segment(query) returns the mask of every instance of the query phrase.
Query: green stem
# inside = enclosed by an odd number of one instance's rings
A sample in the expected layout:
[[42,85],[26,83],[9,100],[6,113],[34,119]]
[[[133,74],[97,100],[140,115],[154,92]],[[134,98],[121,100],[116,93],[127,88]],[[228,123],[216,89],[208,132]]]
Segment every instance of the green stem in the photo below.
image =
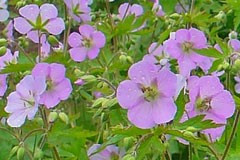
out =
[[65,56],[68,48],[68,38],[71,30],[71,26],[72,20],[73,19],[69,18],[69,21],[67,30],[64,35],[64,54]]
[[215,156],[216,160],[220,160],[220,157],[215,150],[210,144],[209,146],[207,146],[210,151],[211,151],[214,156]]
[[240,110],[237,110],[236,116],[234,120],[233,127],[229,138],[226,146],[221,160],[224,160],[226,157],[231,146],[235,133],[236,133],[239,120],[240,116]]
[[38,128],[40,129],[35,129],[31,131],[27,134],[25,136],[23,139],[24,142],[28,137],[37,132],[44,131],[46,130],[42,128]]
[[55,155],[57,160],[61,160],[61,159],[56,147],[54,145],[53,150],[53,151]]

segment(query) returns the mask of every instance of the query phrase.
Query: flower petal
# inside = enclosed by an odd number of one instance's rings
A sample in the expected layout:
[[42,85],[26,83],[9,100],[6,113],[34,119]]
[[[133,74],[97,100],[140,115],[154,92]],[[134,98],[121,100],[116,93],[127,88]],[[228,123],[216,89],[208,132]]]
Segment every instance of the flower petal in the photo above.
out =
[[125,109],[130,108],[134,106],[139,103],[139,102],[142,98],[143,97],[143,93],[137,84],[130,80],[126,80],[122,82],[121,82],[118,87],[117,90],[117,98],[119,103],[121,107]]
[[19,18],[14,18],[14,27],[19,33],[24,34],[28,33],[33,27],[26,21],[27,20],[21,17],[17,17]]
[[57,35],[61,34],[64,29],[65,31],[65,24],[62,18],[54,18],[56,19],[52,19],[46,24],[45,28],[50,34]]
[[70,34],[68,40],[68,44],[72,47],[79,47],[82,43],[82,37],[79,33],[75,32],[74,32]]
[[19,9],[19,11],[20,15],[27,19],[28,20],[29,20],[34,23],[35,23],[37,18],[39,15],[40,10],[39,9],[38,5],[34,4],[29,4],[31,5],[27,5]]
[[223,86],[218,78],[219,77],[211,76],[203,76],[205,77],[201,77],[199,81],[200,91],[200,97],[203,99],[208,97],[212,97],[214,95],[219,93],[223,91],[224,87]]
[[7,120],[8,125],[12,127],[21,127],[24,123],[27,116],[27,115],[24,110],[19,110],[21,111],[15,112],[9,116],[9,118]]
[[190,75],[191,70],[195,69],[196,68],[196,64],[188,57],[190,56],[184,55],[182,58],[178,59],[179,68],[180,74],[186,77],[189,77]]
[[95,59],[98,55],[100,51],[100,49],[95,47],[90,49],[89,49],[87,53],[87,55],[90,60]]
[[87,24],[83,24],[85,25],[81,25],[79,28],[79,30],[80,34],[84,36],[85,37],[90,38],[91,35],[95,30],[93,27]]
[[129,121],[133,123],[136,126],[143,129],[151,128],[155,126],[156,125],[153,119],[153,117],[152,104],[146,101],[142,101],[144,102],[140,103],[136,106],[128,110],[128,117]]
[[42,22],[46,22],[44,21],[54,18],[56,18],[58,14],[58,11],[56,7],[52,4],[44,3],[46,4],[41,5],[40,9],[40,13],[42,21]]
[[73,60],[77,62],[81,62],[85,60],[87,56],[87,52],[86,48],[82,47],[80,48],[71,48],[69,51],[70,55]]
[[147,62],[145,61],[141,61],[132,65],[129,70],[128,73],[129,78],[135,82],[135,83],[139,83],[148,86],[150,86],[152,82],[153,82],[157,75],[157,69],[155,65]]
[[9,12],[8,11],[4,9],[0,9],[0,22],[2,22],[6,21],[9,17]]
[[100,48],[104,47],[105,43],[106,43],[106,39],[104,34],[102,32],[98,31],[96,33],[95,31],[92,35],[93,46],[96,47]]
[[52,81],[57,83],[58,82],[62,81],[65,77],[66,67],[65,69],[64,65],[55,63],[51,63],[53,64],[50,64],[50,75],[49,75]]
[[212,98],[211,103],[212,110],[215,114],[221,116],[219,117],[227,118],[231,117],[234,113],[235,109],[235,105],[232,95],[227,91],[225,90],[223,91]]
[[57,85],[56,87],[55,85],[54,91],[57,93],[60,100],[64,100],[68,99],[68,98],[70,95],[72,91],[72,86],[70,80],[66,78],[63,79],[65,80],[63,80],[58,84]]
[[177,108],[172,98],[164,98],[162,97],[157,100],[157,101],[153,103],[153,111],[152,115],[155,123],[160,124],[166,123],[172,121],[176,113],[177,109]]
[[160,92],[160,94],[162,94],[168,97],[172,97],[175,96],[177,85],[177,76],[173,73],[167,69],[163,69],[158,73],[157,77],[157,81],[158,89]]

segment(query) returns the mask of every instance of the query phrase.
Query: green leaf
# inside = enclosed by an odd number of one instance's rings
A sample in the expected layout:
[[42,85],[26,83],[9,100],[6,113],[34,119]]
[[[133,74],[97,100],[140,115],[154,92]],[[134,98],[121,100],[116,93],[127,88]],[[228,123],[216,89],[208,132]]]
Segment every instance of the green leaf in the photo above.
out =
[[194,49],[195,52],[201,55],[214,58],[224,58],[224,55],[221,53],[216,49],[212,47],[208,48],[200,49]]
[[184,97],[184,91],[182,90],[178,97],[176,101],[177,108],[177,112],[174,119],[174,123],[179,122],[183,115],[184,114],[185,106],[186,103]]
[[12,73],[16,73],[20,72],[31,71],[34,66],[34,64],[15,64],[9,63],[11,64],[8,64],[5,68],[1,70],[1,74]]
[[55,136],[64,136],[73,138],[78,139],[87,138],[92,137],[97,135],[97,132],[94,131],[84,130],[80,127],[74,127],[76,128],[72,128],[64,130],[64,132],[61,130],[57,131],[59,132],[54,133]]
[[142,135],[152,132],[148,129],[142,129],[135,127],[131,127],[127,129],[116,130],[112,132],[115,134],[130,136],[135,136]]
[[223,63],[224,59],[216,59],[213,63],[210,69],[209,68],[209,73],[211,73],[217,70],[220,64],[221,65]]

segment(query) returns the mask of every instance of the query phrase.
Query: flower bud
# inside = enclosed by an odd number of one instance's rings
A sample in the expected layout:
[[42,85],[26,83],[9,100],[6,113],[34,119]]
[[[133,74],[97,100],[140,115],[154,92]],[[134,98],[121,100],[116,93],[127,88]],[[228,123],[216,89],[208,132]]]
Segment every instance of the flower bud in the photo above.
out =
[[53,35],[49,35],[48,38],[48,42],[53,46],[57,46],[59,43],[58,39],[54,36]]
[[48,117],[48,121],[51,123],[52,123],[57,119],[58,115],[58,113],[56,112],[50,112]]
[[119,58],[120,62],[124,63],[128,60],[127,59],[126,55],[123,55],[123,54],[119,56]]
[[69,124],[69,119],[67,115],[65,114],[67,113],[61,112],[59,113],[59,117],[64,123]]
[[92,75],[84,75],[86,76],[82,76],[81,79],[87,82],[91,82],[96,81],[96,77]]
[[194,134],[192,132],[188,131],[184,131],[183,135],[190,138],[195,138]]
[[78,76],[83,76],[85,73],[82,71],[78,69],[75,69],[74,72],[75,75]]
[[23,160],[25,151],[26,150],[22,147],[20,147],[17,152],[17,160]]
[[222,21],[226,18],[226,14],[222,11],[220,11],[214,18],[218,19],[218,20]]
[[83,79],[79,79],[75,81],[74,84],[78,85],[79,86],[85,85],[83,84],[85,83]]
[[133,64],[134,62],[131,56],[127,56],[127,61]]
[[0,47],[0,55],[4,55],[7,51],[7,49],[4,45],[3,47]]
[[125,155],[122,159],[123,160],[135,160],[136,159],[133,155],[129,154]]
[[228,69],[230,65],[228,62],[224,61],[222,65],[223,69]]
[[236,33],[238,32],[232,31],[229,33],[229,39],[237,39],[238,34]]
[[7,40],[3,38],[1,38],[0,41],[0,46],[6,46],[7,44]]
[[44,154],[43,155],[43,151],[39,148],[36,148],[34,155],[34,159],[42,159]]
[[190,126],[186,128],[187,131],[194,132],[198,131],[197,128]]
[[9,154],[9,158],[13,157],[17,152],[19,148],[19,146],[14,146],[10,152]]

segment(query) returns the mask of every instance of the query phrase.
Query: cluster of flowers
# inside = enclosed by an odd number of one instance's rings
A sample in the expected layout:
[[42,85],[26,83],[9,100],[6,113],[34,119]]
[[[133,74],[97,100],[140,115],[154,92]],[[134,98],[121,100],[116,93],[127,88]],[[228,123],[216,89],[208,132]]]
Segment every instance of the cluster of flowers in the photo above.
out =
[[[129,80],[122,81],[117,90],[117,98],[121,107],[128,110],[128,119],[135,125],[140,128],[151,128],[159,124],[164,124],[173,120],[177,109],[174,100],[182,89],[187,90],[190,100],[185,107],[185,112],[181,120],[182,122],[197,115],[205,115],[205,119],[211,120],[218,124],[227,124],[227,119],[233,115],[235,110],[235,104],[232,96],[229,91],[225,90],[219,79],[216,75],[207,75],[214,59],[197,54],[194,50],[206,48],[208,47],[207,40],[203,32],[194,28],[189,29],[178,29],[175,33],[171,34],[170,38],[163,43],[163,46],[154,43],[150,46],[149,51],[150,53],[144,57],[142,61],[136,63],[131,66],[128,72]],[[213,141],[220,137],[224,130],[224,126],[217,128],[204,130],[203,132]],[[170,59],[176,59],[178,64],[180,75],[176,75],[171,70]],[[198,68],[199,66],[206,75],[201,77],[191,75],[191,71]]]

